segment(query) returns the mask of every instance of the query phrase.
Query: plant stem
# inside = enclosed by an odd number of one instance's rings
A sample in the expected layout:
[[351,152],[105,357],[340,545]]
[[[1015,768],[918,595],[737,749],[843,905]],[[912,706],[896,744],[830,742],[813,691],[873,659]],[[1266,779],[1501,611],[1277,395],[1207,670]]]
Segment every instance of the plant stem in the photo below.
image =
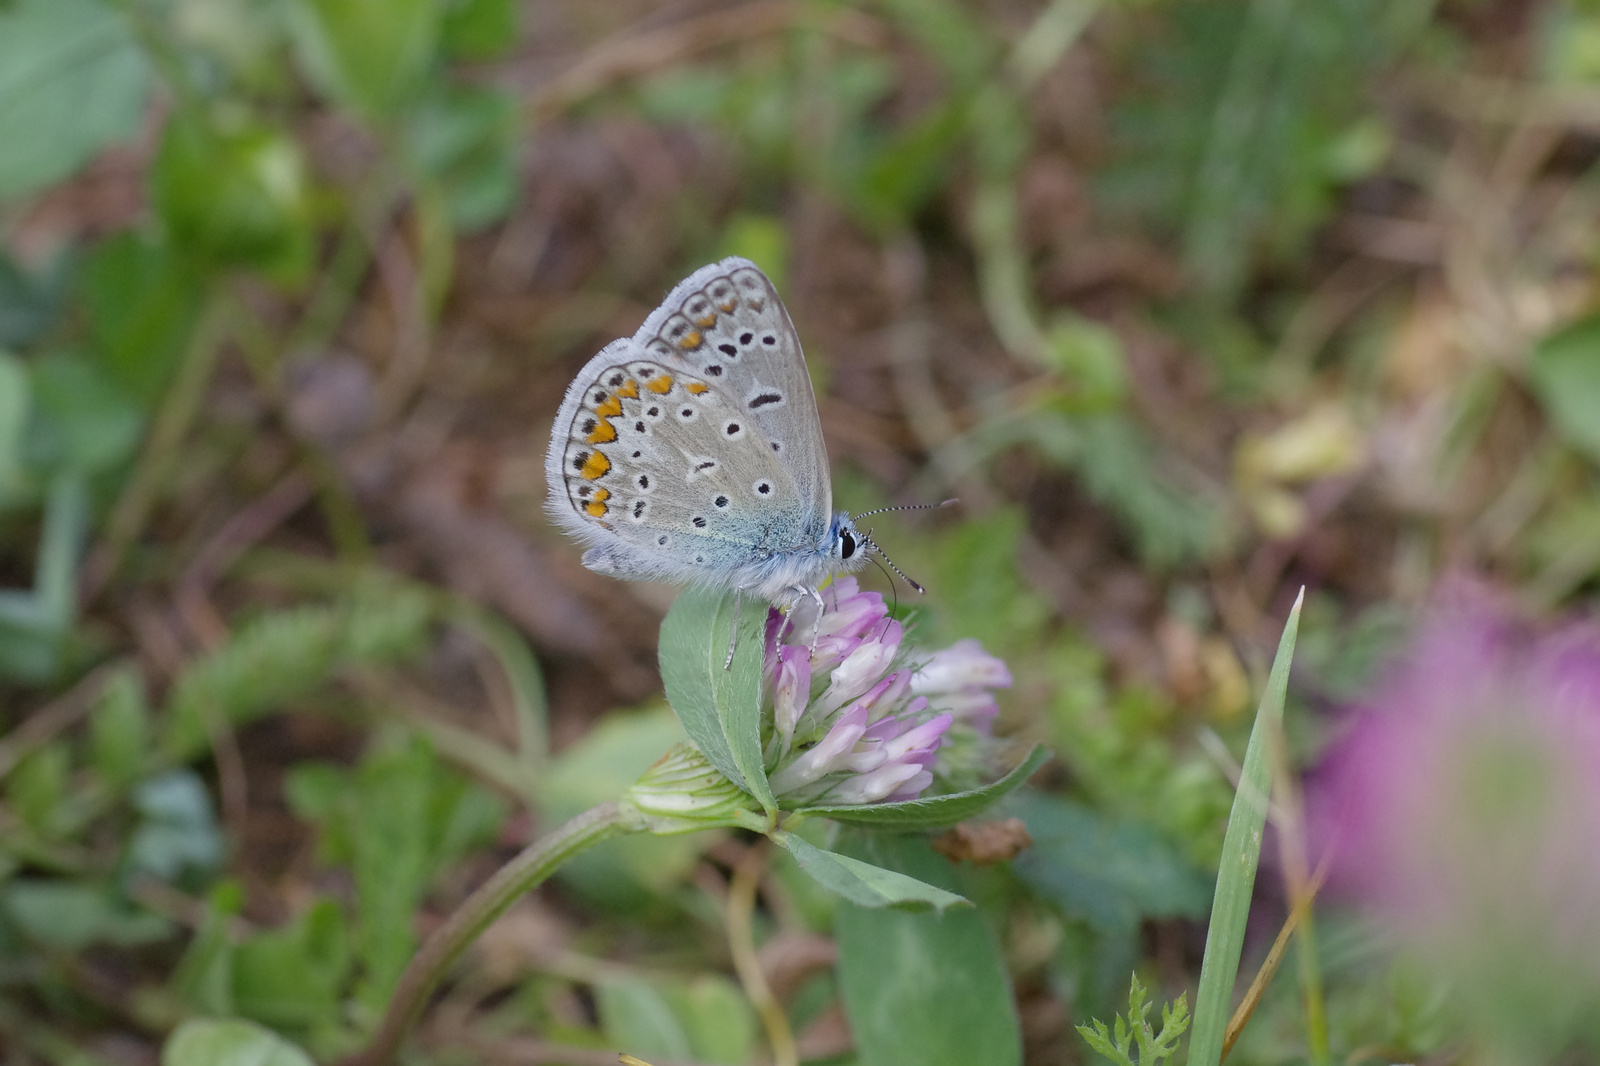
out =
[[366,1049],[344,1060],[342,1066],[386,1066],[393,1060],[405,1037],[445,972],[490,924],[522,896],[550,876],[566,860],[606,838],[636,829],[623,807],[613,801],[591,808],[526,848],[485,882],[430,936],[402,974],[377,1033]]

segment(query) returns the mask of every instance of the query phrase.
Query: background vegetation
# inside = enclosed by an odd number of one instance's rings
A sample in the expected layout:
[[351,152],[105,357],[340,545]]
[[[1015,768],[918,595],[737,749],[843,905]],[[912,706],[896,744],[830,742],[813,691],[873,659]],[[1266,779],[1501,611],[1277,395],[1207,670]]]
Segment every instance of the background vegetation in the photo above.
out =
[[[667,3],[480,0],[5,0],[0,6],[0,1025],[5,1064],[149,1064],[185,1016],[237,1016],[274,1028],[327,1062],[360,1046],[421,935],[538,829],[616,794],[678,737],[654,672],[656,629],[672,592],[593,576],[542,518],[544,444],[565,383],[603,342],[630,333],[676,279],[720,255],[748,254],[772,273],[806,344],[842,506],[962,499],[960,514],[873,519],[876,539],[930,590],[919,625],[932,642],[975,636],[1013,667],[1000,730],[1059,756],[1003,813],[1025,820],[1035,845],[1009,866],[947,870],[981,906],[970,956],[1004,966],[1016,1005],[1006,1033],[978,1032],[986,1063],[1088,1061],[1073,1025],[1117,1010],[1136,967],[1159,1002],[1193,989],[1237,760],[1289,601],[1309,587],[1287,723],[1293,761],[1312,764],[1334,718],[1398,643],[1409,613],[1454,573],[1494,579],[1536,613],[1594,604],[1600,573],[1600,181],[1600,8],[1587,1],[906,0]],[[730,960],[754,945],[810,1062],[973,1062],[951,1050],[900,1047],[840,1014],[832,907],[780,860],[766,870],[750,945],[729,940],[730,885],[761,856],[737,834],[608,843],[503,919],[426,1017],[412,1054],[434,1062],[758,1061],[765,1052]],[[1308,1020],[1296,981],[1279,977],[1231,1061],[1450,1057],[1436,989],[1381,959],[1335,911],[1319,925],[1325,1018]],[[1288,894],[1269,845],[1245,952],[1249,971],[1284,919]]]

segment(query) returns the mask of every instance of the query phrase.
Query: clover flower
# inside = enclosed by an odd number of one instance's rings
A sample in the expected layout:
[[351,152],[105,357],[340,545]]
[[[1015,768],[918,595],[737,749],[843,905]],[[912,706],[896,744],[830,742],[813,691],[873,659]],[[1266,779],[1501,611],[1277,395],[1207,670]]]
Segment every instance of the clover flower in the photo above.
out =
[[843,577],[824,592],[824,606],[813,635],[809,626],[789,624],[775,612],[769,617],[766,667],[773,694],[773,728],[767,747],[772,792],[786,805],[861,804],[915,799],[932,784],[937,755],[955,728],[987,736],[998,707],[990,690],[1012,684],[1006,665],[970,639],[926,656],[906,645],[904,626],[890,617],[880,593],[860,591],[855,578]]
[[1354,714],[1350,729],[1307,783],[1314,835],[1331,851],[1336,882],[1352,892],[1396,944],[1453,985],[1466,1025],[1490,1047],[1554,1054],[1572,1040],[1600,1042],[1600,629],[1572,625],[1541,635],[1518,623],[1493,604],[1458,594],[1426,620],[1408,654]]

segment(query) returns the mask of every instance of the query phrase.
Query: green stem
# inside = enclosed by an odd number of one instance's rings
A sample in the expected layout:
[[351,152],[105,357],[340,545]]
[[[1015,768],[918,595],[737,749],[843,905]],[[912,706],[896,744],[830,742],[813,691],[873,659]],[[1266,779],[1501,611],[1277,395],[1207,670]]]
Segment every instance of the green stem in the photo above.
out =
[[637,831],[630,811],[613,802],[591,808],[533,844],[500,869],[476,891],[428,939],[401,976],[378,1031],[368,1048],[345,1060],[342,1066],[385,1066],[392,1061],[427,1000],[448,969],[485,930],[518,899],[549,877],[562,863],[596,843],[620,833]]

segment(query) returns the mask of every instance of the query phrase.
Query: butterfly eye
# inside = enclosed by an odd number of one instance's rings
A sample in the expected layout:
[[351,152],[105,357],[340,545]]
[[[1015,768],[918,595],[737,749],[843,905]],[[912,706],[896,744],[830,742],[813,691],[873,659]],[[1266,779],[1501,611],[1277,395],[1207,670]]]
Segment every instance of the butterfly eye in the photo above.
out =
[[855,539],[850,532],[846,531],[840,533],[840,558],[843,560],[848,560],[855,554],[857,547]]

